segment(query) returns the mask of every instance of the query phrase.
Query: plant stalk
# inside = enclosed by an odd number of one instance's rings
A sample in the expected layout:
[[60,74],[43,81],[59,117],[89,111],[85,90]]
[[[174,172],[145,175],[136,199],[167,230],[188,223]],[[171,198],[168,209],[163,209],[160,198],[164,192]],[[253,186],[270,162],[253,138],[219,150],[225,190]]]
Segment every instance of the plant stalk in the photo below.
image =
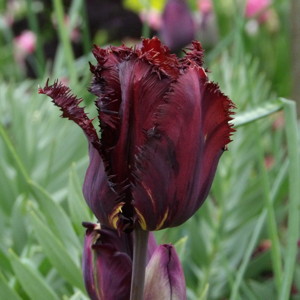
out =
[[149,232],[138,228],[134,230],[134,239],[133,260],[133,264],[131,282],[131,289],[130,300],[143,300],[144,285],[145,279],[146,258]]

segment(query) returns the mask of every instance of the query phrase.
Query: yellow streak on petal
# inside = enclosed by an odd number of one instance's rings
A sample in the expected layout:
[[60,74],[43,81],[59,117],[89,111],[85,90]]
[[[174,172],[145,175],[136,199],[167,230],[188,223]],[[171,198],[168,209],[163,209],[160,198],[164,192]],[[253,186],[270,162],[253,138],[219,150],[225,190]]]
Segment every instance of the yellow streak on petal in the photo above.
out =
[[117,223],[119,219],[119,213],[123,212],[122,211],[122,207],[124,206],[125,202],[121,202],[117,204],[114,208],[108,219],[109,219],[109,222],[113,228],[117,229]]
[[156,204],[153,197],[151,189],[148,187],[143,183],[142,184],[143,187],[150,199],[153,207],[155,210]]
[[161,222],[159,224],[155,229],[155,230],[159,230],[163,227],[164,223],[166,220],[168,216],[169,211],[168,207],[163,217]]
[[142,230],[147,230],[147,225],[145,219],[141,213],[137,208],[134,208],[136,213],[138,217],[138,222],[140,225]]
[[95,234],[96,230],[100,230],[101,229],[101,225],[98,223],[96,224],[95,225],[95,226],[93,230],[95,231],[93,231],[94,235],[93,233],[93,238],[92,242],[93,240],[92,244],[93,244],[97,241],[100,236],[100,233],[96,232],[98,233],[96,233]]

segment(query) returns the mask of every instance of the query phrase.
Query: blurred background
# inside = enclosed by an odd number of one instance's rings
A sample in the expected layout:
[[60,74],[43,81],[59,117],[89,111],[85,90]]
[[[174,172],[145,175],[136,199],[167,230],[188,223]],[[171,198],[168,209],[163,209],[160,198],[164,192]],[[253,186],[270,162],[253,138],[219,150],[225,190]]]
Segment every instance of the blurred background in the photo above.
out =
[[98,115],[92,104],[94,98],[88,92],[91,76],[88,63],[95,63],[91,53],[93,43],[102,47],[125,44],[131,46],[139,44],[141,37],[158,36],[176,55],[183,56],[182,48],[188,47],[192,40],[199,40],[205,50],[204,65],[209,71],[209,77],[220,85],[222,91],[230,97],[237,106],[234,124],[237,130],[227,152],[222,157],[210,195],[196,215],[180,227],[156,232],[159,243],[175,243],[184,267],[189,300],[209,299],[261,299],[300,300],[299,201],[299,144],[295,102],[287,101],[285,97],[300,102],[300,24],[298,0],[122,0],[0,0],[0,258],[0,299],[87,299],[81,276],[81,259],[84,230],[81,226],[81,221],[95,221],[82,196],[81,187],[88,162],[86,141],[77,126],[59,117],[59,112],[46,97],[37,94],[38,85],[43,86],[49,77],[51,82],[58,79],[70,87],[82,99],[92,118]]

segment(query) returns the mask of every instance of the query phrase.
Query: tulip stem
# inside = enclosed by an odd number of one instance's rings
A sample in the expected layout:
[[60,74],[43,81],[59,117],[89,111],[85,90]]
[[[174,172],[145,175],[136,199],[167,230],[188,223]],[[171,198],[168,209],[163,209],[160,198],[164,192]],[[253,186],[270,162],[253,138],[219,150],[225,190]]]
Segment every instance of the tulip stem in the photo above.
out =
[[134,230],[134,239],[133,260],[133,264],[131,282],[131,289],[130,300],[142,300],[143,296],[145,277],[146,259],[149,232],[139,229],[139,228]]

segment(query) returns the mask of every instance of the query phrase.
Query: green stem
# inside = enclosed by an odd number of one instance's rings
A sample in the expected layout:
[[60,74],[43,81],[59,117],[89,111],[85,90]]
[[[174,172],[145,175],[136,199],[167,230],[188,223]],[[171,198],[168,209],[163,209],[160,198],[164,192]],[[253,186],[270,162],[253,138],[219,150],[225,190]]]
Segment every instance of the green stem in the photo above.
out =
[[300,215],[299,204],[300,184],[299,186],[300,170],[299,145],[299,135],[297,122],[296,107],[296,102],[285,99],[281,99],[284,105],[284,109],[286,126],[286,133],[288,150],[289,166],[289,190],[288,213],[287,243],[287,247],[285,253],[285,261],[283,279],[278,299],[283,300],[290,299],[290,292],[295,270],[297,263],[297,243],[299,236]]
[[135,229],[134,234],[134,238],[133,261],[132,278],[131,283],[131,291],[130,300],[142,300],[143,296],[145,277],[146,259],[148,240],[149,232],[139,229]]
[[57,19],[58,29],[59,34],[63,49],[64,53],[64,57],[68,68],[69,69],[70,79],[72,83],[75,87],[76,86],[77,80],[77,71],[75,65],[75,61],[74,54],[72,49],[71,42],[69,36],[69,32],[64,22],[64,11],[63,7],[62,0],[53,0],[55,14]]
[[33,8],[33,0],[27,0],[27,17],[29,24],[30,28],[35,34],[37,38],[36,57],[34,68],[35,66],[37,73],[41,79],[44,73],[45,64],[45,60],[43,48],[39,26],[38,19],[37,21],[37,16],[34,11]]
[[[278,231],[276,223],[276,218],[273,199],[271,197],[271,187],[268,173],[265,166],[264,157],[264,151],[262,143],[260,139],[258,139],[257,146],[258,150],[259,170],[261,178],[261,182],[262,190],[265,202],[265,206],[267,211],[267,221],[268,233],[272,244],[271,251],[271,257],[274,274],[277,291],[281,290],[280,289],[282,278],[282,258],[280,248],[280,244]],[[262,133],[259,129],[257,124],[255,124],[254,130],[255,136],[261,136]]]

